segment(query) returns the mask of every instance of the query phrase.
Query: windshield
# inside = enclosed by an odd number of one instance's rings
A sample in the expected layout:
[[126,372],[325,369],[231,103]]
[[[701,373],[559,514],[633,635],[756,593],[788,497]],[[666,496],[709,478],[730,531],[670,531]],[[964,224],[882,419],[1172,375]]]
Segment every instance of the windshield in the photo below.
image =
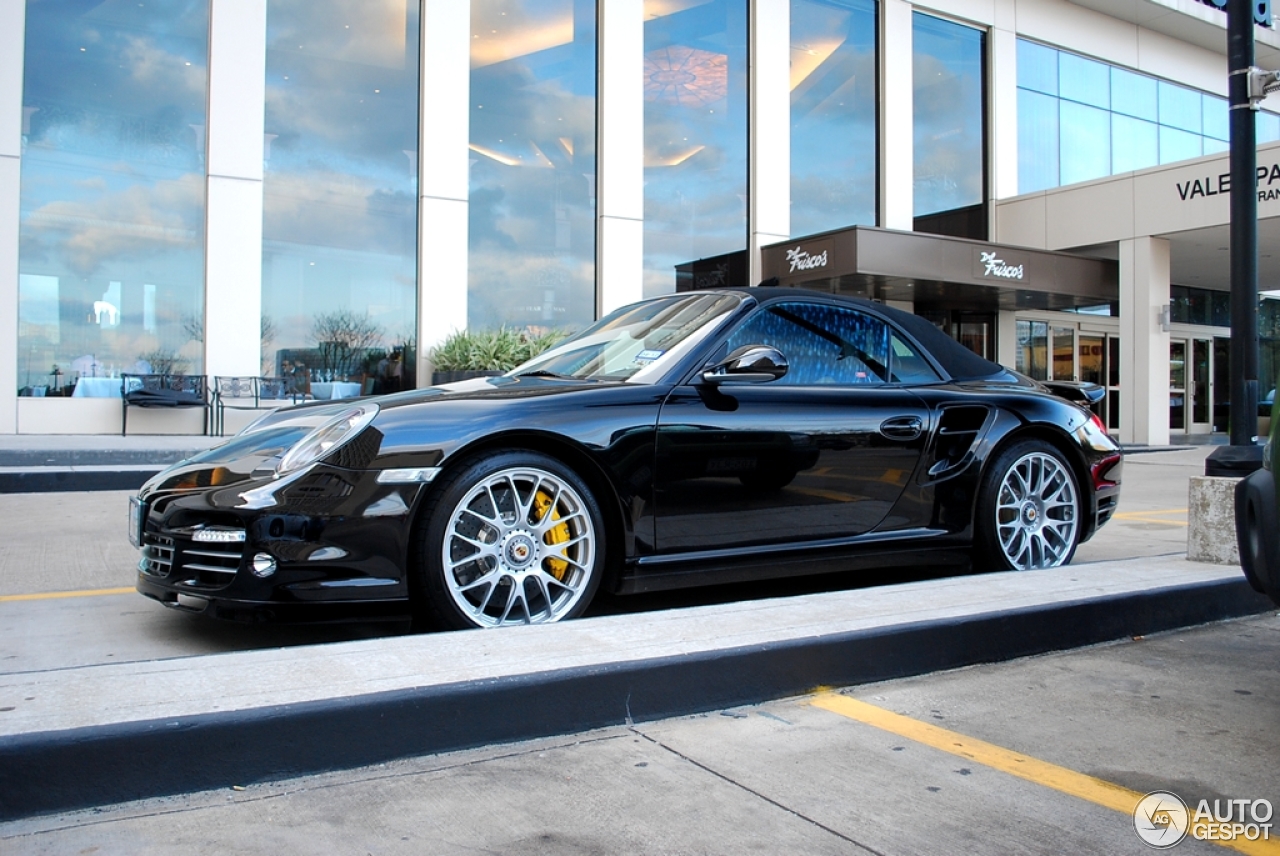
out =
[[719,322],[743,302],[743,295],[720,293],[691,293],[653,299],[621,308],[584,330],[508,373],[513,376],[537,373],[581,379],[630,381],[640,383],[654,383],[719,326]]

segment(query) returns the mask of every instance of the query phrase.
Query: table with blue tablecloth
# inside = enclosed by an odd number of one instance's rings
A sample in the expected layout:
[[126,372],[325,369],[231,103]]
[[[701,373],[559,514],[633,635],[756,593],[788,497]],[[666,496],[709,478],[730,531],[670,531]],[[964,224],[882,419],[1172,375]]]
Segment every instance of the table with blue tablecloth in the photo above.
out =
[[310,387],[312,396],[316,399],[342,399],[360,396],[362,385],[357,382],[336,382],[311,382]]
[[121,398],[122,379],[118,377],[114,378],[104,377],[81,377],[77,382],[71,397],[114,398]]

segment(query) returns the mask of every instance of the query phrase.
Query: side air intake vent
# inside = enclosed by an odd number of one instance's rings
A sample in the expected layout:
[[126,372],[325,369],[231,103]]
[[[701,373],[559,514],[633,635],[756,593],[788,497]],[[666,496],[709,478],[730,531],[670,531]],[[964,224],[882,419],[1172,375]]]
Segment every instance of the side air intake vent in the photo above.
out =
[[981,435],[990,413],[989,408],[984,406],[963,405],[944,408],[941,415],[935,450],[935,463],[928,469],[931,479],[940,479],[963,468],[969,461],[975,441]]

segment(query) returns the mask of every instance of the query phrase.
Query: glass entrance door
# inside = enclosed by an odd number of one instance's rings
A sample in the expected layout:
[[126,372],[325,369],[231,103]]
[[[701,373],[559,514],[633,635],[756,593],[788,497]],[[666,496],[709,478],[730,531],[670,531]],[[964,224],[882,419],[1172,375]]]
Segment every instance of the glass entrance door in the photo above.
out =
[[1171,432],[1185,433],[1187,429],[1187,363],[1187,342],[1183,340],[1172,340],[1170,344],[1169,367],[1169,427]]
[[1091,408],[1102,418],[1109,431],[1119,430],[1119,408],[1118,337],[1101,333],[1079,332],[1076,352],[1078,379],[1083,382],[1095,383],[1105,388],[1108,394]]

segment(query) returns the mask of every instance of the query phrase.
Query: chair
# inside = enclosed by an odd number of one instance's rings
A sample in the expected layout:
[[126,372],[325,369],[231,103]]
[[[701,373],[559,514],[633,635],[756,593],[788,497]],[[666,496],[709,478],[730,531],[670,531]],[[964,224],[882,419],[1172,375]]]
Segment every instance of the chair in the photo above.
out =
[[199,407],[203,409],[202,433],[209,434],[211,405],[207,393],[207,377],[203,375],[159,374],[131,374],[125,373],[121,375],[122,387],[122,436],[126,435],[128,410],[130,406],[176,408]]
[[225,429],[225,410],[271,410],[288,403],[297,403],[303,396],[295,392],[290,378],[280,377],[241,377],[219,376],[215,378],[213,398],[214,404],[214,433],[221,437]]

